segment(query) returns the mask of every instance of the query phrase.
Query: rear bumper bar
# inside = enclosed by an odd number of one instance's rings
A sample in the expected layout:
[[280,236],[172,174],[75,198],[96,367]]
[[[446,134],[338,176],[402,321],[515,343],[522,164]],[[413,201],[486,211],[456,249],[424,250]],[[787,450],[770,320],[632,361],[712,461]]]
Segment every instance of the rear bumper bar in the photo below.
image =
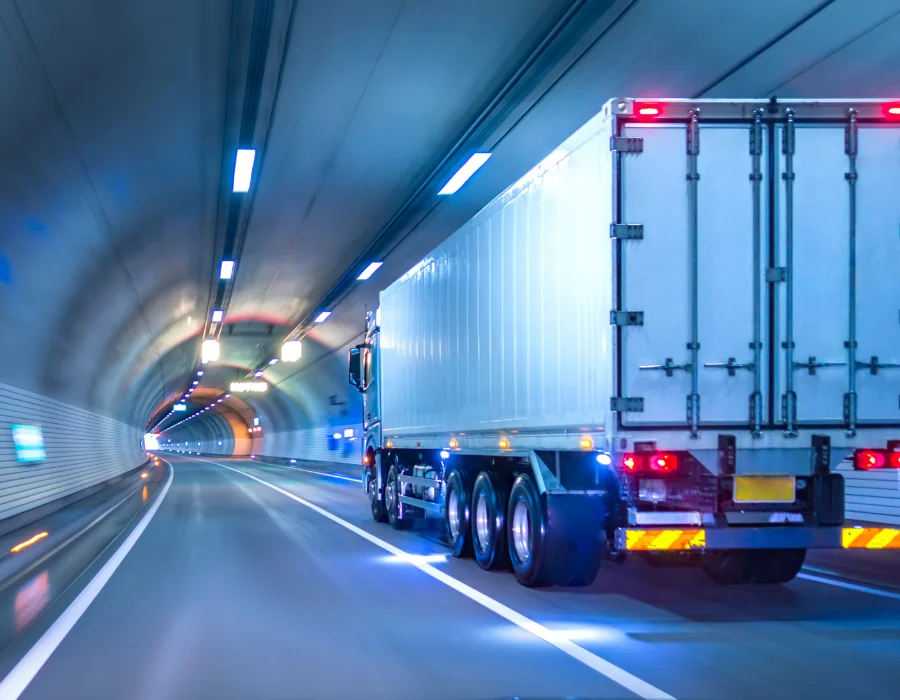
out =
[[878,527],[858,528],[794,526],[770,526],[766,527],[741,527],[664,529],[618,528],[615,532],[615,548],[621,551],[692,551],[742,549],[814,549],[818,548],[873,549],[900,549],[900,529]]

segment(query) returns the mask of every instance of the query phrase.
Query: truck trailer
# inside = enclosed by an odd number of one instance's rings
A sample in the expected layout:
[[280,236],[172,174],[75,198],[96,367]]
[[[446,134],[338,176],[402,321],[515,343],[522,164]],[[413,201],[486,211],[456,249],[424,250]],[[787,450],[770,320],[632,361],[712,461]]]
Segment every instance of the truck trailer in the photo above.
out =
[[630,555],[700,566],[718,583],[785,583],[797,576],[809,548],[900,547],[900,531],[845,523],[843,469],[900,469],[900,101],[616,99],[609,101],[602,111],[380,295],[378,310],[368,313],[365,342],[350,350],[349,381],[362,392],[365,434],[362,473],[373,516],[401,530],[426,517],[440,518],[453,556],[473,555],[483,569],[509,566],[525,586],[590,584],[604,560],[620,562]]

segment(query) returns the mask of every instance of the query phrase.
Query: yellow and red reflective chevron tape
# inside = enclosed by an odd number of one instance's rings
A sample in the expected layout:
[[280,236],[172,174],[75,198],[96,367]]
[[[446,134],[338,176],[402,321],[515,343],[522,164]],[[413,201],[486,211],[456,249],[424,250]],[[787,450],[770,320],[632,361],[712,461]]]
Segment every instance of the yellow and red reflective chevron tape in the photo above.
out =
[[705,530],[699,529],[690,529],[686,530],[672,529],[638,530],[628,529],[626,533],[626,550],[687,550],[706,546]]
[[844,528],[842,532],[842,548],[879,549],[900,549],[900,529],[886,528]]

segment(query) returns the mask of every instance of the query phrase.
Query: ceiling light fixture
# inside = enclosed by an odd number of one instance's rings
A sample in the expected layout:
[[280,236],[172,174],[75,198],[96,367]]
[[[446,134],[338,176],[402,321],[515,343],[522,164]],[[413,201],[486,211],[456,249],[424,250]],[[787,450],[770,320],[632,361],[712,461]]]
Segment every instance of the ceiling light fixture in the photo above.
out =
[[214,339],[208,339],[203,342],[201,349],[201,362],[205,364],[209,362],[219,360],[219,343]]
[[224,280],[231,279],[233,275],[235,264],[234,260],[222,260],[220,268],[220,279]]
[[233,192],[238,193],[245,193],[249,191],[256,151],[253,149],[238,149],[235,162],[233,185]]
[[212,314],[212,322],[217,323],[222,321],[223,317],[223,310],[219,309],[215,309]]
[[363,270],[357,278],[357,280],[361,281],[370,279],[373,275],[383,264],[382,262],[372,262]]
[[281,356],[281,360],[284,362],[293,362],[299,360],[302,354],[302,345],[300,340],[289,340],[282,345]]
[[321,312],[315,317],[314,322],[317,323],[322,323],[331,315],[331,311],[326,310]]
[[474,153],[458,170],[438,193],[440,195],[448,195],[456,193],[487,161],[491,157],[491,153]]

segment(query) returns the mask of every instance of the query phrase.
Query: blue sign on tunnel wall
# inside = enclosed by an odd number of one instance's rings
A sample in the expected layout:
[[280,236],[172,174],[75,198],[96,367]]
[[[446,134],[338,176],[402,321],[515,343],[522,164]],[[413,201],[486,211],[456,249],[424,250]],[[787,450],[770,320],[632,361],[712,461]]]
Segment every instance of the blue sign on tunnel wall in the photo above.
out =
[[28,462],[40,461],[46,459],[46,455],[42,433],[40,426],[36,426],[13,424],[11,428],[16,454],[17,461]]

